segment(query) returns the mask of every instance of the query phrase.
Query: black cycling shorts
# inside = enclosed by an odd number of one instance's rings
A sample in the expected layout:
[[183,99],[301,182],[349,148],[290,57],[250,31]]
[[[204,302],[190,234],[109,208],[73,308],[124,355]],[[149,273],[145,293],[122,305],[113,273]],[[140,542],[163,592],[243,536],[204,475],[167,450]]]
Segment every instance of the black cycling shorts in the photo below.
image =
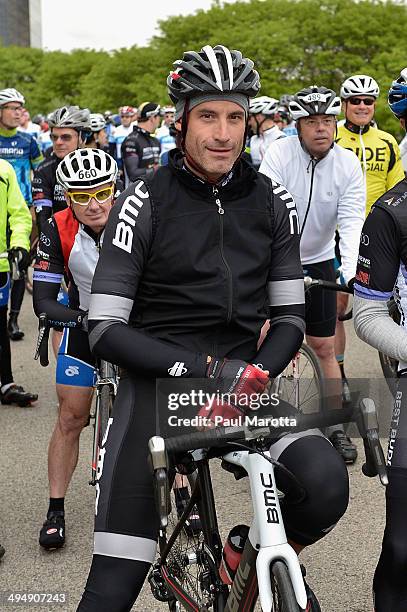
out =
[[[311,336],[322,337],[330,337],[335,335],[336,320],[337,316],[336,293],[337,292],[319,288],[313,288],[306,292],[305,314],[306,328],[306,334]],[[312,264],[303,265],[304,276],[309,276],[315,279],[319,279],[336,282],[334,259],[326,261]]]

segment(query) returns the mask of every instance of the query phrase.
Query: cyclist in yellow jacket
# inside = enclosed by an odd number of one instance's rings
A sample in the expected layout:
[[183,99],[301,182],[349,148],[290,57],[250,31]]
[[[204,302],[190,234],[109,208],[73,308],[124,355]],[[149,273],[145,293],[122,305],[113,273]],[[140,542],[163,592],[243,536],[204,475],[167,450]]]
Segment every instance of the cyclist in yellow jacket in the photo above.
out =
[[[404,172],[398,144],[392,135],[375,127],[373,120],[375,111],[376,101],[380,92],[377,82],[371,77],[367,75],[353,75],[346,79],[341,86],[340,94],[345,117],[345,121],[343,125],[338,126],[336,143],[354,152],[360,161],[365,179],[366,189],[366,216],[373,204],[376,200],[400,181],[404,179]],[[336,356],[342,373],[343,391],[343,397],[345,401],[350,400],[350,393],[344,370],[343,362],[346,343],[344,323],[337,321],[335,337]],[[344,312],[346,301],[346,294],[338,294],[337,303],[337,313],[340,317]]]
[[[1,404],[16,404],[20,406],[28,406],[39,397],[35,394],[27,392],[20,386],[14,383],[11,366],[10,342],[7,329],[7,310],[10,282],[10,270],[9,259],[10,253],[18,265],[20,271],[24,269],[30,246],[30,236],[32,225],[32,220],[30,212],[18,184],[16,173],[10,163],[0,158],[0,376],[1,380],[0,393]],[[9,229],[10,234],[9,247],[7,236]]]
[[345,148],[352,150],[360,160],[366,183],[366,215],[368,214],[373,203],[383,194],[405,177],[398,144],[392,135],[377,128],[372,125],[376,101],[379,95],[379,86],[373,78],[366,75],[354,75],[345,80],[342,85],[340,94],[345,115],[345,123],[338,127],[336,142]]

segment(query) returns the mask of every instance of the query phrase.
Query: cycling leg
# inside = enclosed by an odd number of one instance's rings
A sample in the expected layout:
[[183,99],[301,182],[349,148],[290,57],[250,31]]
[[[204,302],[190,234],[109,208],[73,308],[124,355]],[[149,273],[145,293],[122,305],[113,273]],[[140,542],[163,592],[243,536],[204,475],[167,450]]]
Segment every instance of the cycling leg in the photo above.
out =
[[[114,418],[107,435],[106,445],[101,452],[101,463],[98,467],[100,480],[96,487],[96,505],[94,557],[85,590],[78,608],[78,612],[122,612],[131,609],[155,556],[158,531],[158,519],[155,506],[152,476],[148,464],[148,439],[155,434],[155,381],[138,378],[137,380],[121,377],[118,393],[114,406]],[[121,587],[113,592],[110,585],[116,581]],[[108,565],[110,573],[105,573]]]
[[407,562],[407,544],[406,527],[407,503],[407,372],[403,372],[400,378],[395,400],[390,430],[390,436],[388,454],[388,473],[389,483],[386,490],[386,525],[382,545],[381,553],[374,577],[373,588],[376,612],[404,612],[407,608],[407,584],[406,580]]

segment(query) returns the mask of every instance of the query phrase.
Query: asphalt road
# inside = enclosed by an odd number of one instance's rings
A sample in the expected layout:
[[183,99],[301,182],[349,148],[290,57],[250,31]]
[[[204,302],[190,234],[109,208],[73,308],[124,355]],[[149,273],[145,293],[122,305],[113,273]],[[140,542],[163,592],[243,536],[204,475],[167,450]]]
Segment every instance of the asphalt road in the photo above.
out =
[[[30,298],[26,295],[21,323],[26,335],[23,341],[12,344],[14,377],[16,382],[39,394],[38,406],[30,408],[0,406],[0,541],[6,548],[6,555],[0,563],[0,592],[41,593],[66,594],[67,602],[59,604],[47,603],[29,607],[22,605],[0,603],[0,611],[34,610],[68,612],[75,611],[85,583],[91,558],[93,518],[94,490],[88,485],[91,448],[91,428],[82,433],[79,463],[66,499],[67,543],[62,550],[51,553],[42,552],[38,544],[38,534],[47,510],[47,447],[57,411],[57,405],[54,387],[54,361],[46,370],[33,360],[36,331],[36,321],[31,309]],[[384,490],[376,479],[368,479],[361,474],[361,452],[358,462],[349,469],[351,488],[350,503],[347,513],[335,529],[320,542],[302,553],[302,560],[307,568],[308,581],[318,595],[323,612],[372,612],[371,592],[372,576],[379,553],[384,522]],[[216,469],[215,485],[221,529],[225,535],[235,523],[250,522],[251,509],[245,480],[235,482],[232,476]],[[382,410],[390,404],[390,394],[378,383],[381,373],[377,353],[359,341],[354,335],[351,325],[347,323],[348,331],[347,371],[349,378],[366,379]],[[158,612],[167,608],[153,599],[147,587],[133,609],[142,612]],[[383,416],[382,435],[386,436],[387,416]],[[361,380],[354,380],[352,388],[360,388]]]

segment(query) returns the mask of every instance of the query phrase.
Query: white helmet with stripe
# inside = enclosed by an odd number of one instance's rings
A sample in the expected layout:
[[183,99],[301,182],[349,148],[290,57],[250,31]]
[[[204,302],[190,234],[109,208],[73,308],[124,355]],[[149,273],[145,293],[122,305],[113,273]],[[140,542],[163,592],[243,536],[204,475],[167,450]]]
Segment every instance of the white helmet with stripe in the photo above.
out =
[[25,103],[25,98],[20,92],[13,88],[8,88],[6,89],[0,90],[0,107],[8,103],[13,102],[21,103],[23,106]]
[[266,96],[261,96],[251,100],[249,106],[249,114],[255,115],[257,114],[270,115],[274,115],[277,111],[279,106],[279,102],[277,99]]
[[116,162],[111,156],[101,149],[95,149],[87,148],[85,149],[78,149],[70,153],[64,157],[57,167],[56,176],[58,182],[65,190],[96,187],[104,184],[114,182],[117,176],[118,170]]
[[354,75],[346,79],[341,86],[340,97],[345,100],[351,97],[360,95],[371,96],[375,98],[379,96],[380,91],[378,83],[370,76],[358,74],[359,75]]
[[91,113],[89,117],[89,122],[91,131],[96,133],[100,131],[106,127],[106,121],[104,117],[101,113]]

